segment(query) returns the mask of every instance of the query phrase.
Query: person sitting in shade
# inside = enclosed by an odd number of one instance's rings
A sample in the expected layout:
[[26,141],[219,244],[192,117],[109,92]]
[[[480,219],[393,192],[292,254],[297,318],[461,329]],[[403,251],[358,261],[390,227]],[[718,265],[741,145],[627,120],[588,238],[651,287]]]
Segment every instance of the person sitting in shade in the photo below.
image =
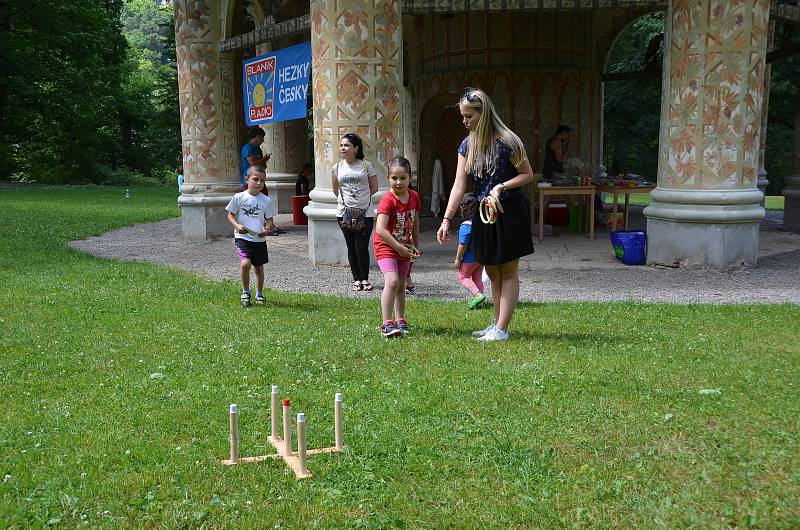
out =
[[554,136],[548,139],[546,143],[544,161],[542,173],[544,179],[552,179],[555,173],[563,173],[564,169],[564,163],[568,147],[571,128],[566,125],[561,125],[557,127]]

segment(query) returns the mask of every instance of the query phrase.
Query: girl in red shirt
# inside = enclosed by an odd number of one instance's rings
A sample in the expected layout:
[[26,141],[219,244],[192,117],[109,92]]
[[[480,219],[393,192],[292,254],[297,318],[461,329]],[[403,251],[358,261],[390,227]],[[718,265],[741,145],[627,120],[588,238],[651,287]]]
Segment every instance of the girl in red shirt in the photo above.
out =
[[381,298],[382,320],[381,332],[385,338],[410,332],[409,327],[404,317],[405,303],[405,281],[411,266],[411,261],[421,254],[416,248],[419,243],[419,221],[420,201],[418,193],[409,189],[411,174],[411,163],[403,156],[396,156],[390,160],[387,167],[390,192],[384,195],[377,208],[376,227],[373,239],[375,257],[384,276],[384,287]]

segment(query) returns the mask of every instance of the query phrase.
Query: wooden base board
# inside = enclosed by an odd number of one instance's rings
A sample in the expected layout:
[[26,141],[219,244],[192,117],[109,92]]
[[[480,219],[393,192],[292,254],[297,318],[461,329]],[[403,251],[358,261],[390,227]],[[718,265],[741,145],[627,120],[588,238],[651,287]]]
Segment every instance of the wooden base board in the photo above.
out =
[[[313,475],[309,472],[303,473],[300,468],[300,463],[298,453],[293,451],[291,455],[286,455],[282,454],[284,445],[281,436],[269,436],[268,440],[273,446],[277,452],[273,454],[250,457],[239,457],[238,462],[234,462],[229,459],[223,460],[222,463],[226,465],[235,465],[238,463],[255,463],[273,459],[283,459],[290,467],[295,474],[297,479],[311,478]],[[341,450],[334,447],[311,449],[306,451],[307,456],[312,456],[318,454],[339,452]]]

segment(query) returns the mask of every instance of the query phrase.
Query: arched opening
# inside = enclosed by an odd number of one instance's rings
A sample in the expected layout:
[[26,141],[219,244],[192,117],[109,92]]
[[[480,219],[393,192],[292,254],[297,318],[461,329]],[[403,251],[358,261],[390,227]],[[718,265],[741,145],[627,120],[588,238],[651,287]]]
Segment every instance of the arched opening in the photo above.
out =
[[622,30],[609,50],[606,62],[603,89],[603,147],[602,162],[609,173],[616,174],[630,172],[639,174],[655,181],[657,177],[661,87],[661,69],[663,54],[664,11],[657,11],[641,16],[629,24]]

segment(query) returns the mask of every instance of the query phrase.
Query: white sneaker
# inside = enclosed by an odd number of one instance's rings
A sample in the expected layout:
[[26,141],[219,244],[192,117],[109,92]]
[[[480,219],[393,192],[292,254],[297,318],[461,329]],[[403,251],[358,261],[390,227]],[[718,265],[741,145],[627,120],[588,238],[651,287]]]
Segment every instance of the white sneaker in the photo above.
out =
[[483,342],[502,341],[507,340],[509,336],[508,332],[494,326],[491,331],[476,340]]
[[495,327],[495,323],[493,321],[491,324],[482,330],[472,332],[472,337],[477,339],[486,335]]

